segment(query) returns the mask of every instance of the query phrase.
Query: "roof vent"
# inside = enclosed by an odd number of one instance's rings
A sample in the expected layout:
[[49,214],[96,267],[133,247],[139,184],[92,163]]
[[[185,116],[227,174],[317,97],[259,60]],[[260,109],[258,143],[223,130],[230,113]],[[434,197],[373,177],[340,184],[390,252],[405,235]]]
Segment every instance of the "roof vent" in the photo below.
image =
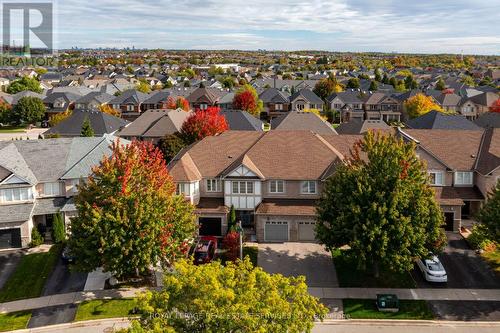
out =
[[234,158],[230,155],[226,156],[230,159]]

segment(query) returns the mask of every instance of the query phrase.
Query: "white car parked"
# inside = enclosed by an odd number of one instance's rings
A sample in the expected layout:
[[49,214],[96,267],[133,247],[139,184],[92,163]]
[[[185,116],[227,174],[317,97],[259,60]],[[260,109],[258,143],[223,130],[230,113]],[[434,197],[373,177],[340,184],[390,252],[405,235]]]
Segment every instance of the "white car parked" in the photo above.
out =
[[442,264],[439,260],[437,256],[433,256],[432,258],[428,259],[423,259],[417,260],[417,264],[423,275],[425,279],[429,282],[439,282],[443,283],[447,282],[447,274]]

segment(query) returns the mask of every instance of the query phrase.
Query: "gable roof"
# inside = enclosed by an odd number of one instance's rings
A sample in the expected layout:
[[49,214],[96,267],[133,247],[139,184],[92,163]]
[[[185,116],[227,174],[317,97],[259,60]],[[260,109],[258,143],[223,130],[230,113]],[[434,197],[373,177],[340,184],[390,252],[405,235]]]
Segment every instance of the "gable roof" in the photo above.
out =
[[484,128],[492,127],[493,128],[500,128],[500,113],[496,112],[488,112],[479,116],[474,122],[476,124]]
[[135,120],[119,132],[118,135],[122,137],[162,137],[168,134],[179,132],[184,122],[191,114],[191,112],[187,112],[180,109],[175,110],[157,109],[152,110],[148,110],[144,112]]
[[485,132],[481,143],[479,156],[476,165],[476,170],[483,175],[487,175],[495,170],[500,167],[500,129],[496,128],[488,128]]
[[484,92],[484,93],[476,95],[470,98],[475,103],[483,106],[490,107],[493,103],[494,102],[500,98],[499,94],[491,92]]
[[85,104],[94,101],[96,101],[101,104],[104,104],[109,102],[115,98],[116,97],[107,93],[98,91],[94,91],[87,94],[77,99],[75,103],[80,104]]
[[88,119],[94,132],[94,136],[102,136],[105,134],[111,134],[130,123],[125,120],[97,110],[81,110],[75,109],[70,116],[45,132],[44,135],[51,134],[59,134],[62,136],[67,136],[80,137],[82,126],[85,120]]
[[264,103],[288,103],[289,101],[289,95],[275,88],[266,88],[259,96],[259,97],[263,102]]
[[312,90],[306,88],[302,88],[304,89],[301,89],[295,93],[290,97],[290,101],[292,102],[301,97],[310,103],[317,104],[322,104],[324,103],[322,99],[315,94]]
[[456,114],[447,114],[434,110],[423,115],[413,119],[410,119],[407,123],[408,127],[415,129],[437,129],[460,130],[481,130],[481,128],[472,122],[468,120],[465,116]]
[[327,101],[331,102],[336,98],[340,99],[340,100],[346,104],[361,104],[362,102],[359,91],[349,90],[350,91],[346,91],[335,93],[328,97]]
[[132,104],[137,105],[143,103],[149,96],[149,95],[138,91],[134,89],[130,89],[125,91],[120,95],[116,97],[109,102],[109,104]]
[[366,132],[370,130],[389,130],[393,129],[382,120],[369,120],[353,119],[348,122],[340,124],[335,130],[336,130],[338,134],[361,134]]
[[324,120],[314,113],[310,112],[303,112],[293,111],[277,117],[271,120],[271,130],[297,130],[312,131],[316,133],[329,135],[330,134],[337,134],[337,133],[330,123]]
[[224,110],[219,113],[224,116],[229,126],[229,130],[246,130],[263,131],[263,122],[259,119],[256,118],[247,112],[238,110]]
[[209,104],[214,104],[218,102],[221,96],[220,90],[214,88],[210,88],[202,87],[203,88],[198,88],[193,91],[188,95],[186,99],[191,103],[195,103],[198,102],[201,98],[205,98],[211,103]]

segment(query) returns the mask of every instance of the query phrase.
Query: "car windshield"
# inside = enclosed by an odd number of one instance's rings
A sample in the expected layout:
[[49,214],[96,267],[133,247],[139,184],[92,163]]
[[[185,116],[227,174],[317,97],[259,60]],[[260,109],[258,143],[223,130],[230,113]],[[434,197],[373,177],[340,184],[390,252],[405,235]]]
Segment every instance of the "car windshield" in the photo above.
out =
[[440,271],[445,270],[440,262],[430,261],[427,264],[429,270],[434,271]]

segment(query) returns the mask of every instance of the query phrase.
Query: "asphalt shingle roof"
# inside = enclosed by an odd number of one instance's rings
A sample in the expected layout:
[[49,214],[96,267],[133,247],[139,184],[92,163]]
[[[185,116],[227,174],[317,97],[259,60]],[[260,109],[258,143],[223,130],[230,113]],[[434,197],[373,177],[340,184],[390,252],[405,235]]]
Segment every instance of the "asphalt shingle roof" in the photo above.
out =
[[412,119],[407,122],[408,127],[415,129],[438,129],[461,130],[481,130],[481,128],[472,122],[468,120],[465,116],[452,114],[452,115],[447,114],[434,110],[419,117]]

